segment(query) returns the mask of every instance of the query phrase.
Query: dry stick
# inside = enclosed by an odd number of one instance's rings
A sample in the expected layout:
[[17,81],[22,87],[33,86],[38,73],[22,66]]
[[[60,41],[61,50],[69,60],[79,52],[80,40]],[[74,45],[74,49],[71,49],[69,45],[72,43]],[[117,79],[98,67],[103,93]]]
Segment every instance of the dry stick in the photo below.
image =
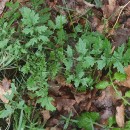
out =
[[[115,27],[118,21],[121,14],[124,9],[130,2],[130,1],[128,2],[124,5],[119,13],[119,14],[115,23],[110,32],[113,31],[113,30]],[[111,35],[109,33],[109,35],[107,37]]]

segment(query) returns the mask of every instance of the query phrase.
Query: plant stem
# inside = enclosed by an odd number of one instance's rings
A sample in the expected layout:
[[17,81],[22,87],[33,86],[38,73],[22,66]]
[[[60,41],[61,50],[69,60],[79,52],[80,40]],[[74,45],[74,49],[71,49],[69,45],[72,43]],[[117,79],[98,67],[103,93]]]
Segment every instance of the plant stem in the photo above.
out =
[[110,81],[112,86],[114,89],[116,93],[117,94],[118,94],[121,99],[126,103],[129,105],[130,105],[130,103],[121,95],[120,94],[116,88],[116,87],[113,82],[112,79],[111,75],[109,74]]

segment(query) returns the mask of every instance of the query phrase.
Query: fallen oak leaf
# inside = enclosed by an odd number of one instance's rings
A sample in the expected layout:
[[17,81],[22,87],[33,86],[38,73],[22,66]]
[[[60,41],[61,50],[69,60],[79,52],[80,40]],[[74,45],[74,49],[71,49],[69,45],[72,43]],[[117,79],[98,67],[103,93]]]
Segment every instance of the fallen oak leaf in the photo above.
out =
[[112,11],[113,11],[116,5],[116,1],[114,0],[108,0],[109,5],[109,9]]
[[2,83],[0,85],[0,98],[4,103],[8,103],[10,101],[5,97],[8,93],[10,95],[12,92],[11,88],[10,90],[9,87],[11,85],[11,81],[6,79],[5,77],[2,81]]
[[10,89],[6,91],[0,86],[0,98],[4,103],[8,103],[10,101],[4,96],[7,94],[9,94],[9,96],[12,92]]
[[46,110],[44,110],[41,112],[45,123],[46,121],[47,123],[47,121],[51,116],[50,115],[50,111]]
[[124,119],[125,121],[124,117],[124,113],[125,115],[124,110],[124,105],[122,104],[121,106],[117,106],[116,109],[117,113],[116,114],[116,121],[119,127],[124,127]]
[[87,99],[87,95],[85,94],[75,94],[74,97],[75,97],[75,101],[79,104],[81,101],[85,101]]
[[5,77],[2,81],[2,85],[4,90],[8,90],[11,84],[11,80],[9,80],[6,78]]
[[130,65],[127,66],[129,67],[125,67],[125,71],[128,77],[130,77]]
[[55,100],[57,105],[56,106],[57,110],[60,111],[63,109],[63,110],[67,110],[69,113],[70,111],[73,107],[73,106],[76,102],[76,101],[72,99],[68,99],[56,98],[56,100]]
[[6,2],[9,2],[9,0],[1,0],[0,3],[0,14],[2,14],[6,4]]
[[57,83],[61,86],[67,86],[71,88],[72,86],[72,84],[68,84],[66,81],[65,77],[62,75],[57,75],[55,79]]
[[76,16],[83,15],[85,14],[87,9],[89,9],[93,7],[95,7],[95,5],[85,1],[86,0],[76,0],[77,4],[78,3],[76,7],[75,5],[75,9],[76,13],[75,14]]

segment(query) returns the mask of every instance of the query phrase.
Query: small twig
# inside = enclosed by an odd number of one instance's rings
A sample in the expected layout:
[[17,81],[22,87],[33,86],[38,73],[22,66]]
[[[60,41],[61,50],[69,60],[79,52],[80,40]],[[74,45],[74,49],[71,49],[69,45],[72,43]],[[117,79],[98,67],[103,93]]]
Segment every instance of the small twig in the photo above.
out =
[[115,49],[115,46],[113,46],[111,51],[111,55],[114,51]]
[[[123,6],[122,5],[122,9],[120,11],[115,23],[112,28],[110,32],[113,31],[113,30],[115,27],[120,17],[122,12],[126,6],[130,3],[130,1],[128,2]],[[111,34],[107,35],[110,36],[110,35]]]

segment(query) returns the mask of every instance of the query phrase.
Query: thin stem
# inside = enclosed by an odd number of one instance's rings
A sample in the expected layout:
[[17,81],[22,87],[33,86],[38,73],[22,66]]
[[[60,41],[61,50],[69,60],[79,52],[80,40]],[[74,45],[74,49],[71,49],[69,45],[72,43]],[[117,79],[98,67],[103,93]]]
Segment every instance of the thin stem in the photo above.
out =
[[120,94],[116,88],[116,87],[113,82],[110,74],[109,75],[111,84],[114,89],[116,93],[117,94],[118,94],[121,99],[126,103],[129,105],[130,105],[130,103],[121,95]]
[[[122,12],[126,6],[130,3],[130,1],[128,1],[121,9],[121,11],[120,11],[115,23],[110,32],[111,33],[115,27],[120,17]],[[109,35],[107,37],[111,35],[109,33]]]
[[23,108],[21,111],[19,122],[18,130],[22,130],[21,129],[23,118]]

